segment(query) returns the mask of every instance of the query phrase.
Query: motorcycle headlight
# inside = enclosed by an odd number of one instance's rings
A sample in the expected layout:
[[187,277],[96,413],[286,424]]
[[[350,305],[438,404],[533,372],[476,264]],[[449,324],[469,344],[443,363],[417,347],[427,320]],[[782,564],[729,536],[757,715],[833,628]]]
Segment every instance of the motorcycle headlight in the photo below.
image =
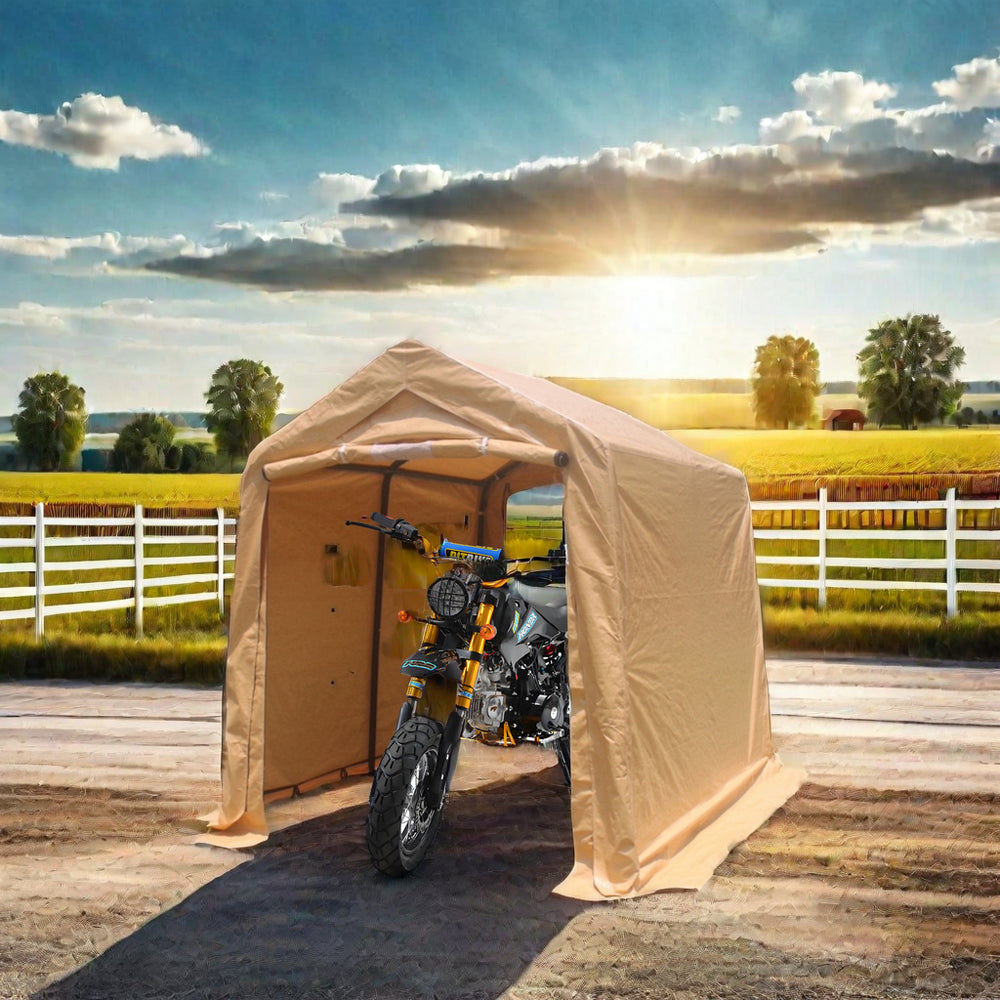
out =
[[446,575],[434,581],[430,586],[427,592],[427,598],[428,604],[432,611],[438,618],[449,619],[459,617],[471,606],[472,596],[464,581],[454,576]]

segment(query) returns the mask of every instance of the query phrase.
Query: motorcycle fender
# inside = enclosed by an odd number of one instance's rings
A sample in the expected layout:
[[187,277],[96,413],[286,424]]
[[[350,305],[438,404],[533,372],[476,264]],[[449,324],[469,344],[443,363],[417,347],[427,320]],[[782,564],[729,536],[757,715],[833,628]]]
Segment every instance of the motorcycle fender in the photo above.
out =
[[408,676],[419,678],[425,678],[436,675],[445,677],[450,680],[457,681],[461,679],[462,671],[462,661],[453,655],[446,657],[442,656],[442,651],[438,649],[422,649],[404,661],[401,667],[401,673]]
[[441,673],[428,676],[421,696],[417,701],[414,710],[415,714],[429,717],[435,719],[444,725],[455,707],[457,691],[457,683],[446,679]]

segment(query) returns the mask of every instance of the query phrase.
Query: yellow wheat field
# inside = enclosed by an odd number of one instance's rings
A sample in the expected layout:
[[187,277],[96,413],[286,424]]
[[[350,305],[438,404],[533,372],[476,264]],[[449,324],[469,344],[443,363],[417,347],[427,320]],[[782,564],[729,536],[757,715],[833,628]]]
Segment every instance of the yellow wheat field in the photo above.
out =
[[[907,431],[830,432],[819,430],[763,431],[730,429],[669,431],[670,435],[690,448],[739,468],[751,480],[767,480],[779,476],[850,476],[991,473],[1000,472],[1000,427],[959,429],[950,427]],[[108,473],[7,473],[0,473],[0,503],[73,503],[142,504],[149,507],[222,507],[234,511],[238,506],[239,476],[226,474],[186,475],[169,474],[151,475]]]
[[143,474],[83,472],[56,472],[44,473],[2,472],[0,476],[0,503],[56,503],[139,504],[149,507],[222,507],[231,511],[239,506],[239,474]]
[[676,430],[669,433],[690,448],[739,468],[751,480],[769,479],[776,476],[815,475],[860,476],[980,473],[1000,472],[1000,427],[979,429],[940,428],[911,431],[892,430],[857,432],[833,432],[816,430],[765,431],[715,430]]

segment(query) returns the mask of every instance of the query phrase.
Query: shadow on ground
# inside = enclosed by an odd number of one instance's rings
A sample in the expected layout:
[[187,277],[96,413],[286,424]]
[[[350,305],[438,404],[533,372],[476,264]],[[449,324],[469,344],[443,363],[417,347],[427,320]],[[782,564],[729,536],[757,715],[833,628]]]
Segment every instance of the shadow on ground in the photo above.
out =
[[553,769],[503,786],[453,795],[435,846],[419,871],[403,880],[383,879],[370,868],[363,838],[364,808],[356,808],[304,823],[274,836],[249,862],[220,877],[68,977],[38,992],[35,1000],[138,1000],[142,998],[291,998],[330,1000],[342,998],[492,1000],[515,982],[526,966],[585,904],[552,895],[551,890],[571,868],[573,855],[568,792]]

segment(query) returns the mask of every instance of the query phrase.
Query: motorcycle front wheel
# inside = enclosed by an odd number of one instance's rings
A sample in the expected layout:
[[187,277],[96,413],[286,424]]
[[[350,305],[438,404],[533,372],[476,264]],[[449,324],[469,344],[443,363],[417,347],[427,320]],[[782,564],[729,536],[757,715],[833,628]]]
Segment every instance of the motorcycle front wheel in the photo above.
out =
[[394,734],[381,760],[373,782],[366,827],[366,840],[372,863],[382,873],[392,877],[401,877],[416,868],[426,853],[436,833],[442,810],[428,804],[426,792],[437,762],[443,729],[440,723],[427,717],[418,716],[409,718]]

